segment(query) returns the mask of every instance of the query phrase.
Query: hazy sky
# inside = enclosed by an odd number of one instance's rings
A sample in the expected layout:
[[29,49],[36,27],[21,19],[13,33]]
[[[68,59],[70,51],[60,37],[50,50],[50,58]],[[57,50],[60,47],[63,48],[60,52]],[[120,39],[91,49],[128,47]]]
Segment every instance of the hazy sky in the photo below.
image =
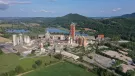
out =
[[92,17],[99,17],[118,16],[124,14],[132,13],[135,12],[135,0],[0,0],[0,17],[52,17],[61,16],[65,15],[69,13],[76,13],[81,14],[85,16]]

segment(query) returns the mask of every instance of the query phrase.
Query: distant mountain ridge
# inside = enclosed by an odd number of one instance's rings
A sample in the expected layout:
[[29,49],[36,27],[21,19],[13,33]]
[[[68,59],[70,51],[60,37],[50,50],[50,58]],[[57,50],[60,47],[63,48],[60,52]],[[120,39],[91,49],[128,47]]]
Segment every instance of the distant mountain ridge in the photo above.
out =
[[135,18],[135,13],[131,13],[133,14],[126,14],[119,17],[126,18]]
[[87,20],[88,18],[82,15],[78,14],[74,14],[70,13],[71,14],[68,14],[62,17],[62,18],[67,19],[78,20],[78,19],[81,20]]

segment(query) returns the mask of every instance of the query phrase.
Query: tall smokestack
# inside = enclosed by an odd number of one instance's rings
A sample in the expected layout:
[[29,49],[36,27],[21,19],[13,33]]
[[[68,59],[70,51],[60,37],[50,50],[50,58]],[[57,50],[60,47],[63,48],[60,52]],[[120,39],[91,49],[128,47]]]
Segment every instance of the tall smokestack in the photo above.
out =
[[75,27],[75,23],[72,23],[70,26],[70,36],[71,36],[74,41],[75,39],[75,30],[76,32]]

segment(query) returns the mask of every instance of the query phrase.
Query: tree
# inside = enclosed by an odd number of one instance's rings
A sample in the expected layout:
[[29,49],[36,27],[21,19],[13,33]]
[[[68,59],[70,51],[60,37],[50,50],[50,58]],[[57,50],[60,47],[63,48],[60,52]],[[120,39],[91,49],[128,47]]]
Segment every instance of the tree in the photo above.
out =
[[89,56],[90,59],[93,59],[93,56]]
[[34,64],[33,63],[32,68],[36,69],[38,67],[36,66],[38,65]]
[[21,55],[18,51],[16,54],[16,55],[20,56]]
[[21,66],[17,66],[15,69],[15,72],[19,74],[20,73],[24,72],[24,70]]
[[126,72],[126,76],[135,76],[135,71],[131,70],[129,70]]
[[43,63],[42,62],[41,60],[37,60],[36,62],[35,60],[35,64],[39,66]]
[[112,41],[117,41],[121,39],[120,36],[116,35],[115,34],[112,38]]
[[60,60],[62,59],[62,55],[60,54],[56,54],[54,57]]
[[66,51],[68,50],[66,46],[63,50]]
[[48,63],[44,63],[45,67],[47,64]]
[[50,59],[52,56],[50,52],[49,55]]
[[122,66],[120,66],[116,69],[119,71],[123,71],[123,70]]
[[12,70],[8,72],[8,76],[15,76],[15,72],[16,71]]
[[47,46],[50,46],[50,43],[48,42]]
[[1,76],[9,76],[8,73],[3,73],[1,74],[0,75]]
[[31,53],[32,54],[34,54],[36,50],[32,50]]

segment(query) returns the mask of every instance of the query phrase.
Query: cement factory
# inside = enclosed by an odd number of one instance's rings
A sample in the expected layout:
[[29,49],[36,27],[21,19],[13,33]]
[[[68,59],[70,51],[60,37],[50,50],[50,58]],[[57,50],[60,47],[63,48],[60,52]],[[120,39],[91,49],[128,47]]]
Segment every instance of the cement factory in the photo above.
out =
[[[76,59],[80,57],[78,56],[77,56],[68,52],[67,52],[64,50],[62,50],[66,47],[64,46],[72,48],[79,46],[87,47],[87,46],[90,42],[92,45],[95,41],[95,37],[93,36],[82,36],[76,35],[75,23],[72,23],[70,26],[70,31],[69,35],[57,34],[50,34],[47,30],[45,34],[38,35],[36,39],[31,39],[28,35],[18,34],[19,35],[15,34],[13,36],[13,49],[18,52],[23,56],[27,56],[27,55],[31,54],[31,53],[34,49],[35,51],[36,56],[42,55],[46,55],[51,53],[55,54],[53,53],[60,53],[64,55],[65,57],[67,54],[67,57],[73,57],[73,59]],[[102,35],[97,38],[102,39],[104,38],[104,35]]]

